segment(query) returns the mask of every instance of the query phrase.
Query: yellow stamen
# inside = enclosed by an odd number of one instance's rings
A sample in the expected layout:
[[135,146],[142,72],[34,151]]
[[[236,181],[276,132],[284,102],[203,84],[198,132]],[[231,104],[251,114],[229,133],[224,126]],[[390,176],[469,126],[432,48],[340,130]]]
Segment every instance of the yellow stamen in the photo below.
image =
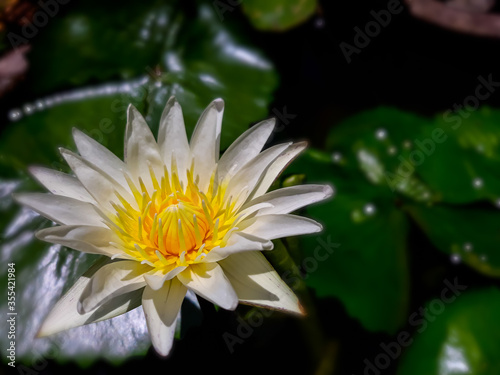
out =
[[180,265],[184,266],[199,262],[214,248],[225,244],[231,233],[237,230],[238,218],[235,217],[237,200],[225,195],[227,184],[218,184],[214,173],[205,192],[200,190],[193,162],[189,169],[179,170],[174,156],[169,170],[164,166],[162,176],[156,175],[152,166],[148,164],[149,177],[152,184],[149,189],[142,178],[133,179],[130,175],[124,173],[133,202],[128,201],[123,197],[128,195],[115,192],[116,198],[112,203],[114,214],[106,217],[105,222],[108,226],[120,239],[114,246],[123,250],[124,254],[143,263],[164,271]]

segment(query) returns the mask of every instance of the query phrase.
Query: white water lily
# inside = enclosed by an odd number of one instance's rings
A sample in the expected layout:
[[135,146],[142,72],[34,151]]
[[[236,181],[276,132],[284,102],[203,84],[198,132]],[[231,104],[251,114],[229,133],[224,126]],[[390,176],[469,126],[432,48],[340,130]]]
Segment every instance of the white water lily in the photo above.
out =
[[224,103],[221,99],[214,100],[202,114],[188,143],[181,107],[173,96],[168,102],[161,117],[157,142],[140,112],[129,105],[125,142],[124,162],[91,138],[75,129],[74,139],[80,155],[61,148],[61,152],[75,176],[40,167],[31,168],[31,172],[51,193],[26,193],[15,196],[18,201],[58,224],[36,232],[39,239],[88,253],[106,255],[111,259],[92,268],[63,296],[46,318],[38,335],[45,336],[70,328],[110,318],[126,312],[142,303],[153,346],[160,355],[166,356],[171,349],[181,304],[188,290],[225,309],[234,310],[239,302],[301,314],[303,310],[295,294],[282,280],[260,251],[273,249],[272,239],[321,231],[321,225],[310,219],[288,214],[306,205],[325,199],[332,194],[332,188],[322,185],[306,185],[284,188],[265,193],[279,174],[305,147],[304,143],[275,145],[261,152],[274,127],[274,119],[262,121],[244,133],[219,157],[219,144]]

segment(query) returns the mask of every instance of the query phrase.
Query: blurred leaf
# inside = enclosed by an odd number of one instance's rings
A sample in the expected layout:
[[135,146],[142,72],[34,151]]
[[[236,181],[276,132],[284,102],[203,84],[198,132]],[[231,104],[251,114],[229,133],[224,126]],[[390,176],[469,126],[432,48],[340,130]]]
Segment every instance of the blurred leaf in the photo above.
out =
[[119,155],[123,155],[123,141],[126,118],[126,110],[128,103],[132,102],[140,111],[144,109],[143,101],[146,87],[136,85],[133,92],[129,93],[125,91],[127,86],[123,85],[109,85],[78,90],[47,99],[38,103],[38,109],[31,114],[10,125],[3,133],[0,142],[0,163],[7,165],[13,165],[22,170],[33,163],[48,165],[56,169],[67,169],[66,164],[59,155],[58,147],[63,147],[75,149],[72,137],[72,128],[75,127],[85,132]]
[[[189,136],[200,114],[213,99],[220,97],[226,100],[226,107],[221,138],[221,148],[225,148],[253,122],[264,119],[268,113],[267,107],[277,83],[277,77],[270,62],[254,49],[239,42],[240,38],[233,34],[229,23],[221,24],[210,6],[201,3],[198,9],[198,19],[188,21],[180,11],[175,13],[176,25],[155,31],[155,38],[161,35],[165,53],[157,62],[162,62],[164,71],[153,77],[144,76],[145,65],[138,71],[142,76],[135,79],[89,87],[47,97],[25,105],[23,110],[26,115],[9,127],[0,140],[0,157],[7,163],[18,163],[19,168],[31,163],[50,163],[58,160],[56,146],[72,146],[70,129],[74,126],[84,130],[106,145],[114,152],[121,156],[127,104],[131,101],[144,115],[156,134],[160,116],[166,102],[171,95],[176,95],[182,106]],[[37,61],[37,66],[52,65],[72,65],[72,58],[82,64],[80,83],[89,80],[96,71],[107,66],[102,60],[94,61],[82,51],[78,52],[66,49],[65,43],[74,46],[71,38],[59,44],[58,40],[69,35],[58,31],[53,38],[40,42],[40,49],[48,42],[47,48],[54,48],[64,55],[69,54],[66,60],[61,57],[61,64],[54,64],[42,59]],[[81,5],[89,14],[85,16],[90,24],[102,27],[107,19],[92,19],[92,12],[102,12],[102,8],[88,10],[85,5]],[[167,12],[168,8],[163,6],[158,9],[154,6],[150,12],[161,12],[155,15],[169,20],[175,16]],[[54,67],[62,83],[76,75]],[[120,7],[119,12],[134,20],[134,8]],[[94,32],[85,29],[94,43],[100,43]],[[33,152],[26,153],[17,146],[21,142]],[[113,61],[122,61],[127,56],[113,55]],[[115,32],[120,37],[120,29],[109,29],[107,33]],[[147,47],[156,53],[158,46],[152,44]],[[75,13],[87,14],[82,10],[73,10],[68,17]],[[56,88],[58,80],[56,76],[50,83]],[[36,78],[42,80],[51,75],[46,73]],[[66,18],[62,17],[60,22],[65,23]]]
[[479,200],[497,201],[500,197],[500,154],[498,145],[500,141],[500,129],[497,125],[500,121],[500,111],[485,107],[470,113],[469,117],[461,119],[460,123],[450,124],[447,117],[440,116],[434,121],[435,125],[424,130],[419,138],[428,142],[432,139],[431,132],[441,130],[446,138],[444,142],[430,146],[431,151],[427,161],[418,166],[417,171],[428,184],[432,188],[440,193],[440,200],[451,203],[468,203]]
[[410,164],[410,156],[415,147],[415,138],[428,123],[426,119],[397,109],[385,107],[380,107],[372,110],[365,111],[348,118],[332,129],[327,141],[327,149],[332,152],[332,157],[337,158],[339,163],[345,167],[362,170],[369,181],[390,193],[397,192],[416,201],[432,201],[437,199],[436,193],[419,177],[414,165]]
[[307,20],[315,11],[317,4],[317,0],[296,0],[292,1],[288,0],[244,0],[242,4],[243,9],[249,18],[254,27],[261,30],[284,31],[293,27]]
[[336,191],[334,198],[327,202],[307,208],[307,216],[317,220],[324,225],[324,231],[316,236],[308,236],[301,238],[302,249],[304,254],[301,264],[306,284],[315,289],[317,295],[321,297],[333,296],[339,298],[345,305],[349,314],[358,319],[368,330],[394,332],[403,324],[406,317],[408,298],[408,268],[406,256],[406,245],[407,223],[403,213],[395,209],[391,194],[368,183],[360,173],[345,172],[331,161],[328,156],[317,151],[309,151],[292,164],[287,171],[295,173],[307,173],[307,183],[330,183]]
[[[500,111],[486,108],[471,112],[470,116],[452,124],[446,114],[433,120],[423,118],[392,108],[381,107],[357,114],[345,120],[331,131],[327,143],[333,162],[343,170],[364,175],[364,184],[376,186],[377,194],[392,195],[398,206],[408,205],[408,211],[437,248],[451,255],[453,263],[461,260],[481,273],[491,276],[500,276],[500,259],[493,244],[498,243],[498,226],[500,195],[500,154],[498,146],[500,139],[500,131],[497,125],[500,120]],[[489,211],[486,207],[477,209],[457,205],[485,200],[494,202]],[[360,192],[358,197],[365,197],[366,192]],[[431,206],[443,203],[451,204],[435,207]]]
[[[432,315],[432,321],[428,320],[418,331],[411,345],[404,354],[399,367],[398,374],[405,375],[434,375],[456,375],[460,374],[477,375],[487,375],[500,373],[500,360],[498,356],[500,349],[500,328],[498,324],[498,317],[500,313],[500,291],[495,288],[485,290],[469,291],[462,295],[458,295],[454,301],[446,305],[441,313]],[[436,308],[429,311],[442,311]]]
[[439,206],[429,207],[411,205],[406,208],[413,218],[438,249],[450,255],[453,262],[463,262],[482,273],[491,276],[500,277],[500,254],[498,250],[500,242],[500,213],[495,210],[480,209],[468,207],[443,207]]
[[470,113],[469,117],[461,119],[459,123],[450,124],[449,116],[439,116],[435,119],[427,119],[392,108],[381,107],[357,114],[345,120],[331,131],[327,144],[328,149],[334,152],[344,154],[348,160],[349,166],[356,165],[364,171],[369,181],[389,189],[417,201],[459,203],[467,203],[484,199],[497,202],[500,197],[500,154],[498,146],[500,139],[500,130],[497,125],[500,120],[500,111],[485,107]]
[[175,33],[178,23],[173,1],[167,5],[155,0],[148,4],[141,2],[134,2],[125,6],[94,0],[77,2],[59,7],[67,14],[53,18],[37,39],[30,56],[32,63],[33,89],[38,94],[48,92],[69,85],[81,85],[93,80],[101,81],[124,78],[128,79],[146,73],[145,69],[148,65],[152,68],[162,60],[163,48],[168,34]]

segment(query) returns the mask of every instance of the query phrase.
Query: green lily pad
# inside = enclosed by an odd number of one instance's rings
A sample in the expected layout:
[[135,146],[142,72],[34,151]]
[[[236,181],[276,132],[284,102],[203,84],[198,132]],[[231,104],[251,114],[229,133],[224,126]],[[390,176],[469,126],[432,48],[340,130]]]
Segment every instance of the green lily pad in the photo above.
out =
[[306,174],[308,183],[328,183],[334,186],[335,197],[327,202],[307,208],[307,216],[317,220],[324,225],[324,231],[320,235],[301,238],[301,245],[304,257],[299,263],[303,271],[306,284],[314,289],[318,297],[336,297],[342,301],[350,315],[360,320],[367,329],[374,331],[386,331],[392,333],[404,324],[407,310],[409,281],[406,248],[407,221],[404,214],[396,209],[393,203],[391,193],[370,184],[361,173],[348,172],[335,165],[328,156],[317,151],[309,151],[290,166],[288,172]]
[[135,86],[132,93],[127,92],[130,88],[125,85],[107,85],[105,86],[88,88],[49,97],[39,101],[37,110],[15,122],[10,124],[3,133],[0,142],[0,163],[9,166],[14,166],[21,170],[32,164],[40,164],[63,170],[67,169],[66,164],[59,155],[58,147],[75,149],[72,137],[72,128],[75,127],[85,132],[112,150],[119,156],[123,156],[123,143],[126,118],[126,108],[129,103],[135,104],[139,110],[143,109],[142,98],[134,98],[135,94],[145,93],[143,86]]
[[307,20],[314,12],[317,6],[317,0],[296,0],[292,1],[280,0],[246,0],[242,2],[243,10],[249,18],[254,27],[261,30],[284,31],[293,27]]
[[420,139],[429,142],[432,138],[430,134],[433,131],[439,131],[443,133],[444,142],[431,146],[432,150],[426,161],[416,169],[431,188],[440,193],[440,200],[444,202],[461,204],[482,200],[497,201],[500,197],[500,154],[498,146],[500,139],[500,131],[497,126],[500,119],[500,111],[485,107],[470,113],[469,117],[461,119],[460,123],[450,123],[447,116],[438,116],[434,122],[435,124],[422,132]]
[[[141,56],[134,64],[142,64],[140,70],[133,70],[133,74],[141,74],[137,78],[78,89],[42,98],[11,112],[17,120],[8,127],[0,142],[0,157],[7,163],[18,163],[19,168],[31,163],[58,163],[56,146],[68,146],[72,144],[70,128],[74,126],[86,131],[107,146],[119,156],[122,152],[122,136],[125,125],[125,110],[131,101],[145,116],[155,133],[163,107],[170,96],[175,94],[183,108],[188,134],[193,130],[199,116],[209,103],[217,97],[223,98],[226,102],[221,141],[222,149],[227,148],[251,123],[264,119],[268,113],[267,107],[277,84],[277,76],[271,63],[258,51],[242,41],[230,22],[221,24],[212,7],[204,2],[199,2],[196,19],[190,19],[178,9],[173,10],[169,7],[149,5],[149,12],[155,14],[155,20],[160,16],[174,24],[167,23],[164,28],[155,28],[152,39],[142,40],[143,47],[155,52],[152,66],[159,66],[158,74],[144,75],[148,66]],[[138,51],[127,49],[128,44],[136,45],[133,38],[123,46],[118,42],[125,31],[115,28],[117,44],[127,51],[120,54],[97,54],[98,60],[94,59],[96,53],[85,53],[85,49],[73,51],[72,33],[62,27],[76,27],[62,16],[60,20],[54,20],[56,31],[48,31],[36,46],[43,51],[44,57],[36,60],[35,66],[46,66],[57,71],[37,74],[34,83],[44,85],[43,80],[50,76],[50,90],[64,83],[84,83],[96,78],[96,70],[103,73],[97,77],[99,81],[111,76],[105,72],[108,59],[115,61],[134,59],[124,53],[142,56]],[[100,28],[107,27],[106,38],[111,38],[106,8],[91,7],[86,3],[69,11],[67,17],[84,17],[88,26],[80,31],[85,39],[87,48],[93,51],[107,51],[98,37]],[[120,7],[118,20],[135,19],[134,8]],[[32,152],[27,154],[17,146],[21,140]],[[63,53],[67,58],[53,61],[46,58]],[[162,53],[158,54],[159,45],[155,42],[159,37],[162,41]],[[59,70],[59,65],[72,66],[71,71]],[[137,16],[143,23],[144,12],[139,12]],[[120,71],[111,65],[110,71]],[[121,77],[133,75],[122,73]],[[94,12],[99,12],[99,16],[94,16]]]
[[126,7],[95,0],[59,6],[64,13],[53,18],[41,31],[29,55],[31,66],[30,72],[33,81],[32,88],[36,94],[46,93],[71,85],[77,86],[89,83],[131,78],[146,74],[146,67],[153,69],[155,65],[162,60],[162,48],[170,30],[174,30],[178,27],[176,17],[177,10],[174,2],[167,5],[155,0],[149,4],[134,2]]
[[414,220],[437,248],[450,255],[451,259],[454,263],[463,262],[482,273],[491,276],[500,277],[500,254],[499,250],[500,236],[500,211],[467,207],[453,207],[433,206],[429,207],[412,205],[406,208]]
[[425,202],[438,200],[438,194],[433,190],[421,179],[413,159],[418,142],[416,138],[423,128],[428,125],[428,121],[424,118],[390,107],[380,107],[375,109],[359,113],[347,119],[333,129],[330,134],[327,141],[327,149],[332,153],[332,157],[339,158],[338,162],[346,167],[361,170],[372,184],[379,185],[381,189],[394,193],[398,193],[413,200]]
[[440,304],[445,307],[437,309],[437,302],[434,310],[441,313],[433,315],[433,321],[428,322],[425,329],[421,328],[403,356],[397,373],[403,375],[419,375],[423,374],[432,375],[457,375],[461,374],[476,375],[486,375],[500,373],[500,360],[498,356],[500,349],[500,329],[498,325],[498,317],[500,313],[500,292],[496,287],[484,290],[466,291],[463,295],[459,295],[449,304]]
[[[491,276],[499,276],[500,259],[494,245],[500,238],[498,224],[500,201],[500,153],[497,145],[500,139],[500,133],[496,125],[500,119],[500,111],[485,107],[473,112],[469,116],[451,124],[449,114],[440,115],[433,119],[427,119],[393,108],[381,107],[354,115],[332,129],[327,142],[327,147],[335,164],[343,170],[364,174],[365,183],[375,186],[379,194],[391,194],[399,207],[408,207],[407,211],[435,245],[439,249],[450,255],[453,262],[463,262],[482,273]],[[475,208],[466,205],[489,200],[489,207]]]
[[424,202],[444,202],[457,204],[468,203],[481,200],[500,201],[500,154],[498,150],[500,135],[497,124],[500,119],[500,111],[485,107],[470,113],[469,117],[461,119],[459,123],[451,122],[446,113],[433,119],[427,119],[393,108],[381,107],[352,116],[344,121],[332,130],[327,143],[327,148],[334,153],[343,153],[350,164],[364,171],[369,181],[389,189],[413,200]]

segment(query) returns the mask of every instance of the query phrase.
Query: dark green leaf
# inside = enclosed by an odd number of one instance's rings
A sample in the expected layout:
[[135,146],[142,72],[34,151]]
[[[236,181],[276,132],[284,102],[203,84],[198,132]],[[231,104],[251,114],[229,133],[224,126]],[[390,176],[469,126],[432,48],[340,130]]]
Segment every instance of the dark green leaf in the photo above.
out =
[[[500,111],[485,107],[470,113],[469,117],[462,119],[460,123],[451,124],[447,121],[448,117],[438,116],[433,126],[425,129],[420,137],[422,142],[427,142],[430,150],[428,160],[417,167],[417,171],[431,188],[439,192],[441,201],[452,203],[468,203],[480,200],[498,201],[500,197],[500,154],[498,150],[498,145],[500,141],[500,130],[498,126],[500,119]],[[432,144],[432,131],[442,132],[444,141]]]
[[315,11],[317,4],[316,0],[295,0],[291,1],[283,0],[246,0],[242,2],[243,9],[249,18],[252,24],[258,29],[262,30],[283,31],[291,28],[307,20]]
[[[220,147],[225,148],[253,122],[264,119],[268,112],[267,107],[277,83],[277,79],[271,63],[257,51],[241,42],[239,37],[235,36],[229,23],[221,24],[210,5],[202,3],[198,9],[198,19],[188,21],[180,11],[172,11],[170,7],[149,5],[149,16],[144,16],[145,11],[137,13],[138,20],[155,14],[151,23],[161,17],[166,23],[162,29],[151,31],[153,41],[145,40],[138,44],[127,39],[127,45],[114,43],[111,52],[117,44],[123,50],[122,54],[107,54],[108,49],[100,45],[102,39],[94,37],[102,27],[106,27],[106,38],[111,38],[114,29],[117,39],[124,38],[121,28],[108,29],[106,7],[92,7],[83,4],[69,12],[67,18],[83,18],[88,26],[79,31],[86,39],[85,47],[73,51],[73,35],[56,27],[77,27],[63,17],[55,22],[56,32],[50,32],[37,44],[45,53],[48,48],[65,55],[66,59],[49,61],[40,58],[35,65],[55,69],[54,73],[37,74],[35,83],[50,76],[51,88],[60,86],[56,83],[75,78],[77,83],[87,82],[96,71],[102,72],[107,60],[117,61],[132,60],[142,68],[133,72],[143,76],[132,80],[92,87],[50,96],[25,105],[23,109],[25,116],[11,126],[2,138],[0,153],[7,164],[18,162],[20,167],[30,163],[52,163],[56,162],[56,146],[71,146],[70,128],[74,126],[85,130],[116,153],[121,155],[126,106],[131,102],[146,114],[151,127],[156,131],[160,115],[169,96],[176,95],[183,108],[189,135],[193,129],[200,114],[213,99],[220,97],[227,101]],[[129,48],[129,44],[142,45],[155,53],[157,63],[161,63],[158,75],[144,76],[147,66],[145,60],[130,57],[142,54]],[[114,22],[126,22],[127,17],[135,19],[134,8],[122,7]],[[86,54],[85,48],[103,52],[95,62],[92,53]],[[162,40],[163,55],[157,55],[158,46],[155,41],[159,36]],[[64,61],[64,66],[71,66],[71,73],[59,68],[58,61]],[[28,154],[18,148],[19,141],[32,152]],[[110,78],[104,72],[100,78]],[[77,66],[67,59],[75,59]],[[99,12],[99,17],[94,17],[93,12]],[[131,56],[122,56],[129,52]]]
[[408,268],[406,256],[406,243],[407,223],[404,214],[394,207],[391,193],[370,184],[359,173],[346,176],[345,171],[333,164],[326,155],[309,152],[290,166],[290,171],[307,174],[307,183],[327,182],[333,185],[336,192],[334,198],[328,202],[309,207],[306,214],[324,224],[325,229],[320,235],[303,237],[301,241],[304,259],[300,262],[307,285],[314,288],[319,297],[335,296],[343,302],[350,315],[360,320],[368,330],[394,332],[405,322],[408,300]]
[[381,190],[398,193],[417,201],[432,201],[438,199],[437,195],[419,176],[412,156],[418,148],[418,136],[421,131],[429,122],[425,119],[393,108],[381,107],[373,110],[362,112],[347,119],[332,130],[327,141],[327,147],[332,153],[332,157],[346,167],[361,170],[372,184],[379,185]]
[[412,217],[437,248],[450,255],[453,262],[463,262],[482,273],[491,276],[500,276],[500,253],[497,248],[500,241],[500,214],[499,210],[493,210],[464,207],[446,207],[436,206],[430,207],[411,205],[406,208]]
[[[500,313],[500,291],[495,288],[485,290],[467,291],[461,295],[456,296],[454,300],[448,303],[430,303],[427,307],[430,311],[433,320],[426,320],[424,325],[420,327],[407,351],[404,355],[400,364],[398,374],[405,375],[456,375],[460,374],[477,375],[487,375],[500,373],[500,360],[498,356],[500,349],[500,329],[498,323],[498,317]],[[452,299],[453,294],[448,291],[447,298]]]

